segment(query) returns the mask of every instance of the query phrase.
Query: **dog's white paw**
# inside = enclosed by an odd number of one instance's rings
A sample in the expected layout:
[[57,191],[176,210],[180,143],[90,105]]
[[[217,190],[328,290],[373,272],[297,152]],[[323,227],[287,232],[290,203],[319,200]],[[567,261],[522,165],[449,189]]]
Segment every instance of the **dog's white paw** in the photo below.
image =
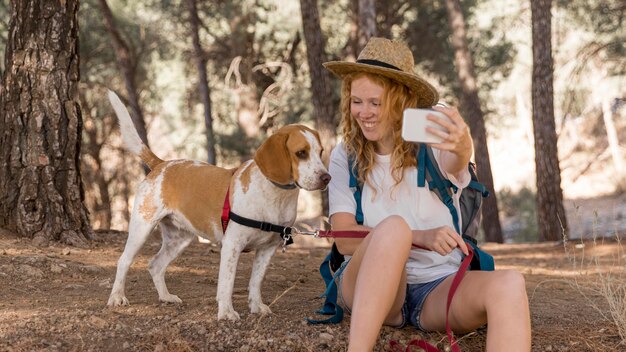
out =
[[183,302],[177,295],[169,294],[161,297],[159,297],[159,299],[161,302],[170,303],[181,303]]
[[114,295],[112,294],[109,298],[107,305],[112,307],[117,306],[124,306],[129,305],[129,301],[128,300],[125,296],[121,295]]
[[227,320],[236,321],[240,319],[240,318],[239,314],[233,309],[227,310],[221,310],[221,308],[218,312],[218,320],[229,319]]
[[250,306],[250,310],[252,314],[259,314],[263,315],[272,314],[272,312],[268,305],[263,304],[263,303],[253,305],[252,303]]

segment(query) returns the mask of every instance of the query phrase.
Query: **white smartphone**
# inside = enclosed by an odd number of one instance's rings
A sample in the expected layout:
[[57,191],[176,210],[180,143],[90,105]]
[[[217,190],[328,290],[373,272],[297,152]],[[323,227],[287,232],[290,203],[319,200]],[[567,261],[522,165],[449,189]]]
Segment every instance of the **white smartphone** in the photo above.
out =
[[434,115],[442,119],[442,120],[451,122],[450,118],[440,112],[430,109],[406,109],[403,114],[402,133],[402,138],[406,141],[421,143],[439,143],[444,140],[440,137],[426,131],[426,127],[429,127],[446,132],[448,131],[442,126],[432,121],[428,120],[426,116],[430,114]]

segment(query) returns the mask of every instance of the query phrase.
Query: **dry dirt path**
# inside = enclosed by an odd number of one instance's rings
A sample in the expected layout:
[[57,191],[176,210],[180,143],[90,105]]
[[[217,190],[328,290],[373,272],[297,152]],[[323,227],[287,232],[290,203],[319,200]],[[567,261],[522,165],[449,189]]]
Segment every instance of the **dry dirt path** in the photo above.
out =
[[[332,326],[309,326],[303,320],[320,307],[323,284],[317,272],[318,266],[327,251],[323,246],[311,248],[289,248],[286,253],[277,252],[265,279],[263,291],[265,303],[271,303],[273,315],[262,317],[250,315],[247,311],[247,281],[253,254],[243,254],[234,292],[234,305],[243,318],[238,322],[217,322],[215,297],[219,251],[216,247],[195,242],[169,269],[167,279],[170,290],[184,300],[182,305],[160,304],[146,267],[150,256],[158,250],[160,242],[157,234],[147,243],[131,270],[126,290],[131,306],[112,309],[105,306],[114,275],[116,262],[126,240],[125,233],[101,233],[91,249],[80,249],[57,246],[38,248],[5,232],[0,232],[0,351],[345,351],[348,321]],[[583,249],[573,243],[565,248],[561,245],[549,244],[485,245],[486,249],[495,255],[497,267],[517,269],[525,274],[532,312],[533,336],[533,351],[624,351],[616,327],[587,303],[594,302],[607,314],[608,309],[603,297],[587,289],[597,283],[596,268],[620,273],[623,281],[625,256],[616,243],[598,244],[586,243]],[[376,351],[386,350],[386,341],[392,338],[405,342],[420,335],[413,328],[398,330],[384,327]],[[478,331],[462,337],[460,343],[463,351],[484,351],[485,331]],[[584,249],[586,261],[596,254],[602,258],[601,263],[590,266],[582,273],[577,268]],[[445,346],[445,335],[434,333],[423,336]],[[581,287],[587,298],[574,286],[575,281]]]

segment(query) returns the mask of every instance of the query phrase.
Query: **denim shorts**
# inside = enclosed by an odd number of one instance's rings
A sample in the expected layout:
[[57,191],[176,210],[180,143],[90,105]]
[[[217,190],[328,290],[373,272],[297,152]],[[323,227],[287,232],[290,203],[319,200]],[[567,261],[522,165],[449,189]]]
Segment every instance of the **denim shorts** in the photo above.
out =
[[[423,331],[427,331],[420,324],[420,315],[424,302],[429,294],[442,282],[450,275],[445,276],[430,282],[417,284],[407,284],[405,300],[401,310],[402,314],[402,323],[393,327],[402,328],[409,324]],[[351,312],[349,308],[346,304],[341,288],[341,283],[343,276],[343,272],[350,259],[347,259],[336,272],[335,277],[335,281],[338,291],[338,303],[349,315]]]

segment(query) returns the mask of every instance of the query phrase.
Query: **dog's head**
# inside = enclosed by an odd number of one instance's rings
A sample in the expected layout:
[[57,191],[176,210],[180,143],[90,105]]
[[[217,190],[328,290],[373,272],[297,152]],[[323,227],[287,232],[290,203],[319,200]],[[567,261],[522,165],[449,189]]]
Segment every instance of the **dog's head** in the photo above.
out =
[[288,185],[293,184],[306,190],[316,190],[325,188],[329,182],[331,178],[321,159],[322,149],[319,134],[315,131],[303,125],[288,125],[281,128],[271,136],[260,146],[255,155],[254,160],[261,171],[268,179],[279,185]]

